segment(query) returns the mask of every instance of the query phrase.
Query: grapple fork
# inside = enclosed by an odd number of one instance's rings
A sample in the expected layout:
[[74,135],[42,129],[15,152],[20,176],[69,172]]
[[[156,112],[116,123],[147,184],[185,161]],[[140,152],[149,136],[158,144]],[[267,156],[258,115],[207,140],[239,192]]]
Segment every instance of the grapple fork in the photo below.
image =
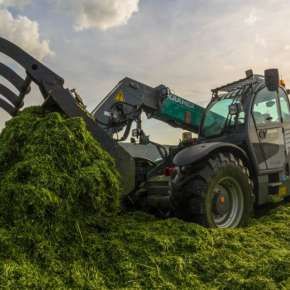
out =
[[14,86],[18,90],[19,94],[17,95],[4,85],[0,83],[0,107],[10,114],[11,116],[15,116],[19,110],[23,107],[25,97],[30,91],[30,86],[33,81],[36,84],[41,92],[44,99],[44,106],[56,108],[70,117],[82,117],[86,123],[88,129],[105,150],[107,150],[115,160],[117,167],[122,174],[123,184],[125,194],[133,191],[135,184],[135,163],[133,158],[101,128],[95,120],[84,108],[83,104],[80,103],[79,99],[75,97],[69,89],[64,88],[64,80],[59,76],[33,57],[17,46],[7,40],[0,37],[0,53],[9,57],[23,67],[26,73],[26,79],[22,78],[5,64],[0,63],[0,75]]

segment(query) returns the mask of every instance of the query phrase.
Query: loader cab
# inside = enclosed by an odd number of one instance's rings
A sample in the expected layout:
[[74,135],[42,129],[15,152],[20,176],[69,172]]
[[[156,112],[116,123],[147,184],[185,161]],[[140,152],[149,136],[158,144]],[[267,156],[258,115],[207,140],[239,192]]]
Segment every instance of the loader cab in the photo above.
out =
[[289,176],[290,160],[290,107],[288,93],[283,85],[280,85],[278,72],[273,71],[274,75],[270,75],[270,81],[267,76],[255,76],[228,85],[222,88],[222,90],[229,90],[223,94],[219,94],[208,106],[205,112],[200,132],[200,143],[217,142],[224,142],[233,144],[238,146],[247,154],[249,161],[249,168],[256,179],[256,184],[258,185],[257,204],[263,204],[269,201],[269,195],[273,194],[277,194],[281,185],[285,184],[290,188]]
[[246,224],[254,207],[273,201],[281,201],[290,194],[289,166],[290,130],[290,107],[287,93],[284,86],[280,84],[278,69],[265,70],[265,75],[255,75],[251,72],[243,79],[225,85],[213,90],[213,98],[205,111],[200,129],[198,144],[182,150],[174,158],[173,162],[177,168],[171,179],[171,203],[177,215],[188,219],[197,220],[204,225],[223,228],[240,226]]
[[288,96],[284,89],[280,87],[277,91],[271,91],[266,87],[262,87],[255,95],[252,101],[250,115],[248,122],[249,137],[249,142],[252,146],[253,156],[257,162],[257,171],[261,173],[268,171],[284,170],[286,163],[288,153],[290,130],[289,132],[290,118],[290,110]]
[[199,141],[200,143],[209,142],[229,142],[238,146],[245,150],[253,162],[253,166],[257,174],[261,174],[269,171],[288,170],[290,142],[290,108],[288,96],[285,87],[279,85],[279,80],[276,88],[270,84],[270,89],[265,78],[261,76],[257,76],[252,83],[242,80],[233,85],[231,84],[217,90],[225,90],[226,92],[222,94],[216,94],[205,111],[202,123],[201,122]]

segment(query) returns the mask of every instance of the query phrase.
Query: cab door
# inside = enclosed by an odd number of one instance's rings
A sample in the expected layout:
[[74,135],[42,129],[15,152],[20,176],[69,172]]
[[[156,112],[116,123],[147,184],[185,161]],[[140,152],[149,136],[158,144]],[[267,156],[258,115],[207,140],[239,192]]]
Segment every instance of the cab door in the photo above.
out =
[[280,108],[282,120],[282,125],[284,133],[285,151],[286,158],[288,165],[290,162],[290,153],[289,155],[290,149],[290,112],[289,99],[287,94],[284,90],[280,88],[279,91],[279,98]]
[[[265,170],[269,170],[280,169],[284,167],[285,161],[285,144],[283,131],[284,131],[282,120],[280,113],[279,103],[278,99],[278,95],[276,91],[270,91],[266,88],[261,89],[255,97],[254,102],[252,106],[252,114],[254,121],[257,134],[258,143],[256,147],[255,145],[256,156],[262,153],[267,168],[259,168]],[[289,135],[289,142],[290,140],[290,133]]]

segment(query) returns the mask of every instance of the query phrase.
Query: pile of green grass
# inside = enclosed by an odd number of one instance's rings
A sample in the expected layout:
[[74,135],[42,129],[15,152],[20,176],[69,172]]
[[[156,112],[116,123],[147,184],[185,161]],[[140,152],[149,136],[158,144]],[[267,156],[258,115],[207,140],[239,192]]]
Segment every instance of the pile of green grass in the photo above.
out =
[[119,203],[120,186],[119,179],[112,160],[87,131],[81,119],[67,119],[56,113],[45,112],[39,108],[29,108],[9,122],[0,137],[0,287],[14,289],[38,288],[45,289],[279,289],[290,289],[290,206],[281,206],[269,215],[253,221],[249,227],[244,229],[206,229],[194,224],[189,224],[176,219],[160,220],[148,215],[140,213],[121,214]]

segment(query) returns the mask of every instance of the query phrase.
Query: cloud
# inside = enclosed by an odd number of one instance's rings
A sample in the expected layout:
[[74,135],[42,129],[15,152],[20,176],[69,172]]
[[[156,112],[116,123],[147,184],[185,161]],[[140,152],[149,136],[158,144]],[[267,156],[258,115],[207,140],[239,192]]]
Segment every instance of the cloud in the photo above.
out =
[[30,4],[31,0],[0,0],[0,6],[5,7],[22,7],[26,5]]
[[267,47],[267,43],[266,39],[257,34],[255,40],[256,44],[257,44],[264,48]]
[[247,25],[252,26],[255,24],[256,24],[256,22],[260,19],[257,16],[257,14],[255,9],[252,9],[250,13],[246,19],[244,21]]
[[65,1],[57,0],[59,6],[68,11],[73,15],[75,23],[75,29],[78,31],[94,28],[104,30],[126,24],[133,14],[138,11],[139,0],[77,0]]
[[[37,58],[41,60],[45,57],[53,54],[49,46],[49,41],[40,39],[39,28],[38,23],[24,16],[18,16],[14,17],[7,9],[0,9],[0,35],[5,38],[18,45],[30,53]],[[4,3],[8,2],[12,3],[16,1],[8,1],[4,0]],[[17,1],[19,3],[25,1]]]

